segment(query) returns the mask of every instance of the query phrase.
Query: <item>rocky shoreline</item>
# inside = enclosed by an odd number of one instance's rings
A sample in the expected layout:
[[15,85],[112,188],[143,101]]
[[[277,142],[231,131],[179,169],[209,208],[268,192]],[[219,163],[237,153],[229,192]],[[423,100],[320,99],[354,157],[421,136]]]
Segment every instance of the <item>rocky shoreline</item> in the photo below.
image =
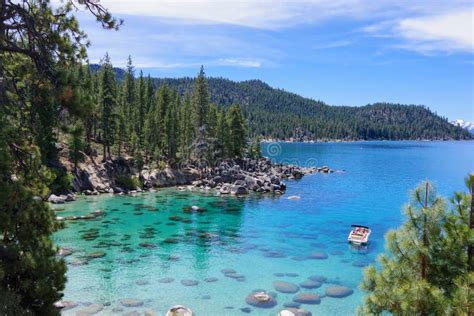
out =
[[[96,195],[103,193],[113,193],[121,195],[153,190],[155,188],[176,187],[180,190],[197,190],[214,191],[218,194],[243,195],[252,192],[263,193],[284,194],[286,187],[284,180],[293,179],[300,179],[307,174],[318,173],[331,173],[335,171],[326,166],[305,168],[293,165],[276,164],[267,158],[256,159],[242,158],[244,159],[227,160],[220,162],[213,168],[199,168],[198,164],[189,163],[178,168],[167,167],[161,170],[155,169],[145,166],[140,170],[134,167],[134,162],[130,159],[111,160],[101,163],[91,160],[81,163],[75,170],[70,170],[73,176],[71,192],[65,192],[59,195],[51,194],[48,198],[48,202],[59,204],[75,200],[75,194]],[[137,185],[132,187],[127,187],[120,183],[123,177],[134,180]]]

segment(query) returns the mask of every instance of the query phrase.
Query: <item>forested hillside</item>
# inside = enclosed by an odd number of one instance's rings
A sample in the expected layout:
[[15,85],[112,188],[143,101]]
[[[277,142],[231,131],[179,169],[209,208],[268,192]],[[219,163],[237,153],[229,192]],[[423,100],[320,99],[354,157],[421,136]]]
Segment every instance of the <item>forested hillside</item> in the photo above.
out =
[[[275,138],[320,139],[385,139],[389,140],[412,139],[471,139],[471,135],[462,129],[451,124],[445,119],[432,112],[426,106],[377,103],[361,107],[339,106],[330,106],[321,101],[312,100],[280,89],[275,89],[260,80],[253,80],[237,82],[221,78],[209,78],[209,89],[212,102],[219,105],[228,106],[232,104],[240,104],[243,110],[251,136],[258,135]],[[187,93],[192,93],[194,78],[167,79],[154,79],[154,84],[158,86],[165,83],[178,91],[182,96]]]

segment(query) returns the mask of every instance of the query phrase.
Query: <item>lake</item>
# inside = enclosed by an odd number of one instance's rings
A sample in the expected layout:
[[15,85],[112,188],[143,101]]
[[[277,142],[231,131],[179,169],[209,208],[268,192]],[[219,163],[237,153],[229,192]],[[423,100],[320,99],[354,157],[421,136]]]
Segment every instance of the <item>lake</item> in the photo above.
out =
[[[55,207],[59,216],[82,215],[100,208],[106,215],[98,220],[68,222],[68,227],[54,234],[55,244],[76,249],[68,258],[68,279],[64,299],[79,302],[81,306],[62,312],[66,315],[73,315],[87,304],[94,303],[103,304],[102,314],[122,314],[133,311],[154,310],[157,315],[163,315],[170,306],[177,304],[186,305],[199,315],[276,315],[285,303],[291,303],[294,295],[277,292],[271,282],[284,280],[298,285],[314,274],[328,278],[319,288],[299,291],[324,295],[326,288],[337,284],[352,288],[355,293],[344,298],[322,297],[320,304],[300,306],[316,315],[352,315],[362,301],[364,293],[358,289],[364,266],[375,262],[377,255],[384,251],[384,235],[389,229],[398,227],[403,220],[401,208],[408,200],[408,192],[422,180],[429,179],[436,185],[440,194],[449,197],[454,190],[465,190],[463,179],[468,172],[474,171],[474,142],[370,142],[310,144],[306,143],[279,143],[263,144],[263,153],[276,161],[311,166],[327,165],[342,172],[309,175],[300,180],[287,180],[287,193],[280,197],[252,194],[245,197],[221,197],[211,194],[192,192],[179,192],[174,188],[162,189],[155,193],[142,193],[134,197],[106,195],[80,198],[75,202]],[[346,241],[351,224],[369,225],[372,229],[371,244],[365,249],[352,249]],[[257,288],[276,293],[277,305],[270,309],[260,309],[246,304],[245,297]],[[126,298],[140,299],[136,307],[125,307],[119,300]],[[103,251],[103,257],[90,260],[84,265],[84,255]],[[308,259],[314,252],[328,254],[326,259]],[[187,212],[192,204],[204,208],[204,212]],[[300,200],[288,200],[291,195],[301,196]],[[223,269],[233,269],[236,273],[223,273]]]

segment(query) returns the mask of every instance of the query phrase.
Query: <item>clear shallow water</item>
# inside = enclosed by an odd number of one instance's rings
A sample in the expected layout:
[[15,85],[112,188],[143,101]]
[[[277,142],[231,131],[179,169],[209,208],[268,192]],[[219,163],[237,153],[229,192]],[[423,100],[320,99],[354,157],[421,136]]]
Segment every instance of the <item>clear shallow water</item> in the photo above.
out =
[[[300,291],[323,294],[326,287],[334,283],[354,288],[354,294],[345,298],[324,297],[319,305],[301,305],[315,315],[352,315],[362,300],[363,294],[357,287],[362,277],[362,265],[373,262],[378,254],[383,251],[383,235],[387,230],[398,226],[402,219],[400,209],[407,200],[408,191],[421,181],[427,179],[434,181],[442,195],[448,196],[455,190],[464,190],[463,177],[470,171],[474,171],[474,142],[367,142],[361,143],[300,144],[296,143],[264,144],[264,153],[277,161],[291,162],[303,165],[328,165],[335,169],[345,169],[343,173],[309,175],[298,181],[288,181],[287,193],[281,197],[250,195],[244,198],[224,197],[165,189],[155,193],[140,194],[135,197],[121,197],[109,195],[81,198],[77,201],[63,206],[58,215],[82,215],[98,209],[105,210],[105,216],[99,220],[70,222],[67,228],[55,234],[54,239],[59,246],[76,248],[75,254],[66,258],[69,263],[76,261],[87,253],[102,250],[106,255],[81,266],[69,265],[68,278],[64,299],[87,303],[101,303],[107,305],[101,313],[112,314],[122,298],[138,298],[144,301],[144,306],[136,308],[122,307],[120,314],[135,310],[153,309],[159,315],[175,304],[183,304],[192,308],[197,315],[245,315],[241,308],[250,307],[253,315],[276,315],[284,303],[291,302],[293,294],[277,293],[278,306],[271,309],[258,309],[246,304],[245,297],[254,289],[275,291],[271,283],[277,279],[299,284],[311,275],[322,275],[328,278],[328,283],[317,289]],[[345,240],[352,223],[369,225],[373,230],[370,247],[364,252],[351,249]],[[316,251],[327,252],[327,260],[300,260]],[[220,271],[226,268],[234,269],[245,278],[237,279],[226,277]],[[187,213],[182,210],[191,204],[206,208],[204,213]],[[197,286],[183,286],[180,281],[187,279],[199,281]],[[84,240],[84,234],[94,235],[94,230],[99,232],[95,240]],[[138,246],[142,242],[152,243],[157,247],[151,249]],[[294,273],[299,275],[278,277],[273,273]],[[286,199],[291,195],[299,195],[302,199],[294,201]],[[172,283],[160,283],[161,278],[174,278]],[[204,282],[209,277],[219,278],[215,283]],[[74,315],[80,307],[63,313]]]

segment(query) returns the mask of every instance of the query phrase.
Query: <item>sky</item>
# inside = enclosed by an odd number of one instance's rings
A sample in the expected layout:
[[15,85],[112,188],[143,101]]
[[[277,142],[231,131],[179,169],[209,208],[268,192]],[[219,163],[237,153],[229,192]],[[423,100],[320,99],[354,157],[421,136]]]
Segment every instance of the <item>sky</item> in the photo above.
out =
[[295,0],[287,1],[227,0],[101,0],[115,17],[125,20],[119,31],[104,30],[86,12],[77,12],[80,24],[90,38],[89,58],[91,63],[97,63],[107,51],[115,67],[123,67],[130,54],[137,69],[156,77],[195,76],[203,64],[207,75],[237,80],[260,79],[273,86],[334,105],[347,105],[360,106],[377,102],[388,102],[425,105],[437,113],[450,119],[462,119],[474,121],[474,6],[471,1],[459,0],[442,1],[354,0]]

